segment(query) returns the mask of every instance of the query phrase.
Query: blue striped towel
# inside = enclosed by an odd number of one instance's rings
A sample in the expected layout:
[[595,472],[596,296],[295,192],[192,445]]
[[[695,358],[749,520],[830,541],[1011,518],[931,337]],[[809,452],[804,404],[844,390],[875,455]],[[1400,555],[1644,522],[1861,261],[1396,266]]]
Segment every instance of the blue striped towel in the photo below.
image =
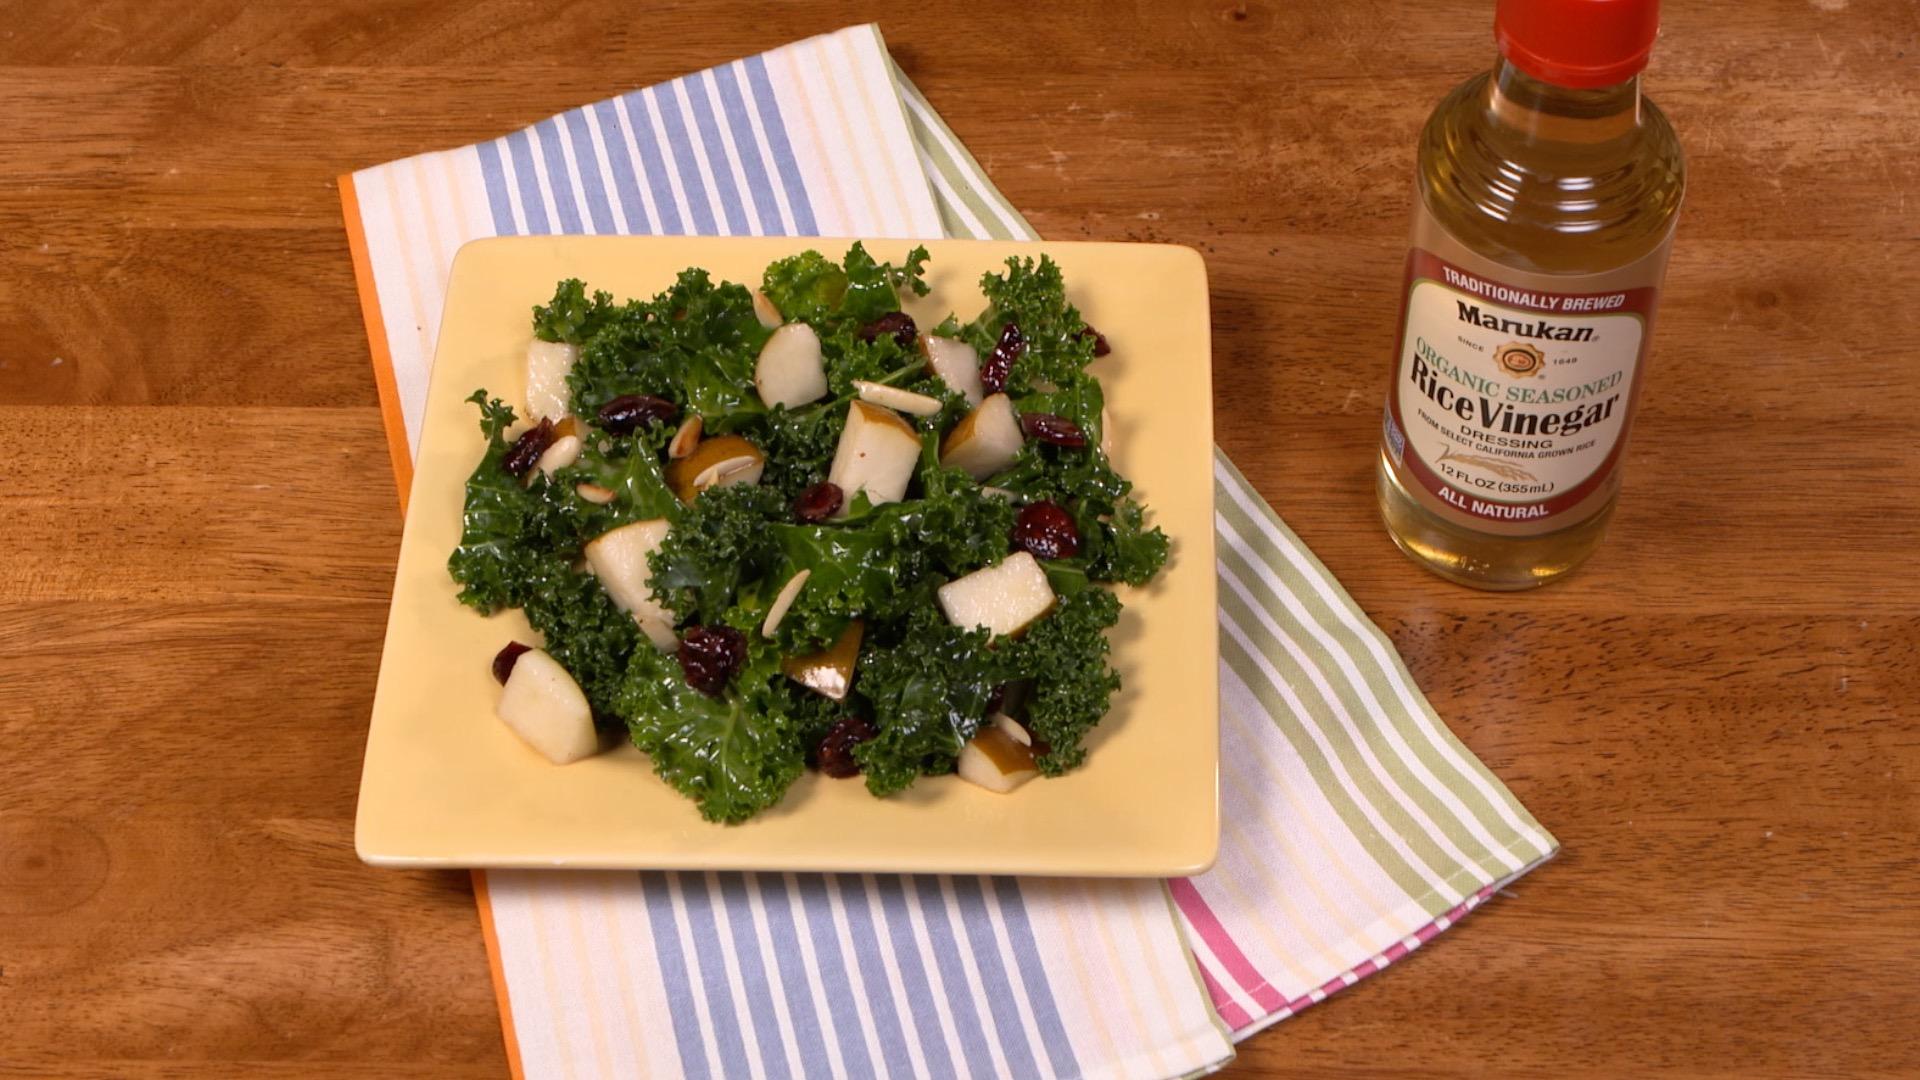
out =
[[[1209,874],[1171,882],[784,874],[495,872],[475,878],[515,1074],[531,1077],[1171,1077],[1208,1072],[1231,1060],[1232,1043],[1403,957],[1555,851],[1557,843],[1439,721],[1384,637],[1224,457],[1217,457],[1223,754],[1221,860]],[[561,114],[489,143],[405,159],[342,178],[348,222],[400,471],[415,446],[446,277],[455,249],[473,237],[544,232],[1037,238],[887,54],[877,28],[861,25]]]

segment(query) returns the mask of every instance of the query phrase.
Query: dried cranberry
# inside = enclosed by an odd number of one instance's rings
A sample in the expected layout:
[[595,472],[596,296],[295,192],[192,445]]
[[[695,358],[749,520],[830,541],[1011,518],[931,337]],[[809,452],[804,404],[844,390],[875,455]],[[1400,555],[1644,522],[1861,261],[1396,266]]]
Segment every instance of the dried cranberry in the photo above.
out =
[[523,433],[509,449],[503,460],[503,466],[507,472],[515,476],[522,476],[534,467],[555,438],[553,422],[547,418],[542,418],[536,426]]
[[913,349],[917,343],[918,333],[914,320],[904,312],[895,311],[885,314],[862,327],[857,334],[862,341],[871,342],[884,335],[891,335],[903,349]]
[[1081,337],[1091,337],[1093,341],[1093,353],[1095,357],[1102,357],[1108,355],[1111,350],[1108,342],[1102,334],[1089,325],[1085,325],[1080,333]]
[[531,647],[516,641],[508,643],[497,653],[492,662],[492,673],[495,679],[504,686],[508,680],[518,659],[522,654],[531,651]]
[[836,778],[849,778],[859,774],[862,769],[853,752],[856,746],[877,737],[878,732],[867,720],[854,714],[839,719],[822,739],[814,753],[814,764],[825,775]]
[[1005,388],[1012,364],[1027,348],[1027,341],[1017,324],[1010,322],[1004,325],[1000,338],[990,353],[981,363],[980,372],[983,387],[989,394],[1002,392]]
[[1083,448],[1089,443],[1086,434],[1077,424],[1061,416],[1043,413],[1025,413],[1022,417],[1022,426],[1027,436],[1051,445],[1069,448]]
[[678,419],[679,409],[672,403],[656,396],[634,394],[615,397],[598,409],[598,418],[602,427],[615,434],[626,435],[642,427],[664,422],[670,422]]
[[732,676],[746,660],[747,640],[740,631],[724,626],[695,626],[686,631],[677,652],[677,658],[687,682],[693,688],[714,697],[720,696]]
[[844,496],[842,489],[832,482],[823,481],[806,488],[795,501],[794,516],[803,523],[814,524],[827,520],[842,507]]
[[1071,558],[1080,552],[1081,536],[1072,516],[1055,502],[1039,501],[1022,507],[1012,533],[1013,546],[1044,560]]

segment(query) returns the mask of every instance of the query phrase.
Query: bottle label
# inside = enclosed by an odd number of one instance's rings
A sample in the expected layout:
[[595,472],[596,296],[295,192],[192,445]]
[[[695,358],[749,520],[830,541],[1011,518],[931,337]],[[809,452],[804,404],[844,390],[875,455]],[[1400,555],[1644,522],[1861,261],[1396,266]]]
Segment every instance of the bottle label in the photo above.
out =
[[[1399,355],[1385,419],[1386,450],[1423,502],[1462,524],[1512,534],[1544,532],[1576,523],[1590,513],[1618,465],[1634,406],[1657,290],[1652,286],[1595,291],[1542,291],[1539,274],[1496,277],[1469,271],[1417,245],[1409,253]],[[1547,278],[1557,287],[1582,284],[1576,276]]]

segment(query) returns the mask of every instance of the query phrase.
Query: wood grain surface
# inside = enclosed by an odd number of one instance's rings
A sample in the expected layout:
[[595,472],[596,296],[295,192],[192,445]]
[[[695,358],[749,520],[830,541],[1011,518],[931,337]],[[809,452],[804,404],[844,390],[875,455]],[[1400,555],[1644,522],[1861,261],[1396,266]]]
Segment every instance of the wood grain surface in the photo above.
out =
[[898,60],[1044,236],[1184,242],[1206,253],[1215,291],[1217,428],[1223,446],[1394,639],[1443,717],[1565,844],[1565,854],[1414,958],[1245,1044],[1234,1076],[1900,1077],[1920,1074],[1920,700],[1920,11],[1911,0],[1699,0],[1670,6],[1648,84],[1686,141],[1692,175],[1617,526],[1587,570],[1535,595],[1483,595],[1440,583],[1394,553],[1371,507],[1371,462],[1407,227],[1414,133],[1433,101],[1492,57],[1487,0],[1410,3],[637,3],[0,1],[0,842],[0,1076],[502,1077],[507,1069],[467,877],[364,869],[353,856],[350,821],[400,525],[332,177],[360,166],[495,135],[571,106],[855,21],[879,20]]

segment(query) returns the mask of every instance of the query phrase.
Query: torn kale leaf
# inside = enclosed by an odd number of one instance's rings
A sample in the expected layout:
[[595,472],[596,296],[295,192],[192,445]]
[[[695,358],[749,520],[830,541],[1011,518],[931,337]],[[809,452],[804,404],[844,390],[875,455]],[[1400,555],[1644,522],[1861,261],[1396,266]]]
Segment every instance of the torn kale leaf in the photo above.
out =
[[774,805],[804,770],[804,735],[819,726],[819,709],[799,706],[780,669],[776,651],[754,642],[747,665],[734,675],[729,692],[716,697],[691,688],[673,657],[645,646],[635,649],[620,693],[618,712],[626,718],[632,742],[649,757],[657,774],[682,794],[696,802],[703,817],[714,822],[737,824]]

